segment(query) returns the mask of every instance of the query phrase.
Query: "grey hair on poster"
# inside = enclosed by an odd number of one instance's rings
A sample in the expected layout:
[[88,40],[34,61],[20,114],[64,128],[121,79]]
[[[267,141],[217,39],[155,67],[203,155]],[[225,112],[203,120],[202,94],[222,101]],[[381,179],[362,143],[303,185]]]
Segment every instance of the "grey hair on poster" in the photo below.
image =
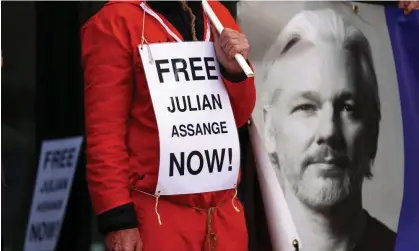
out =
[[268,97],[268,106],[272,104],[272,99],[279,95],[279,86],[281,79],[270,79],[273,72],[277,73],[284,69],[281,61],[286,58],[300,55],[304,53],[304,49],[324,45],[330,45],[336,48],[341,48],[347,56],[349,69],[353,70],[357,76],[357,80],[364,87],[370,101],[368,107],[364,107],[371,111],[368,123],[369,131],[368,135],[371,136],[371,151],[369,154],[372,164],[376,156],[379,132],[379,125],[381,118],[381,113],[379,93],[377,79],[374,67],[370,45],[367,38],[360,30],[349,24],[338,13],[331,9],[321,9],[319,10],[308,10],[302,11],[295,15],[284,27],[277,38],[264,56],[263,65],[263,83],[267,89]]

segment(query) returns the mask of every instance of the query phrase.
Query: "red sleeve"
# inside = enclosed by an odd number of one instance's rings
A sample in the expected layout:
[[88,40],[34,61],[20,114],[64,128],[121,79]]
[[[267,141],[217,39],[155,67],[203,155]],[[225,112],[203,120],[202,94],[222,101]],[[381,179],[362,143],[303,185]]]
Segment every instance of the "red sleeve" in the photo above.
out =
[[243,126],[250,118],[256,103],[256,91],[254,83],[254,77],[250,78],[246,78],[246,79],[240,82],[233,82],[229,80],[223,75],[223,79],[229,95],[237,127],[239,128]]
[[92,201],[95,212],[99,214],[131,202],[129,191],[128,171],[129,165],[127,149],[125,142],[127,131],[127,121],[132,100],[132,88],[133,90],[131,55],[128,31],[123,22],[121,16],[116,14],[114,9],[105,6],[99,13],[86,23],[82,30],[82,63],[84,70],[85,87],[84,91],[85,119],[87,146],[86,152],[87,160],[87,178]]
[[[223,79],[229,95],[235,119],[238,128],[242,127],[250,118],[256,103],[256,90],[255,86],[254,77],[248,78],[243,73],[244,77],[238,76],[232,76],[229,74],[222,71]],[[216,1],[209,1],[209,3],[225,28],[230,28],[241,32],[241,30],[230,13],[220,2]]]

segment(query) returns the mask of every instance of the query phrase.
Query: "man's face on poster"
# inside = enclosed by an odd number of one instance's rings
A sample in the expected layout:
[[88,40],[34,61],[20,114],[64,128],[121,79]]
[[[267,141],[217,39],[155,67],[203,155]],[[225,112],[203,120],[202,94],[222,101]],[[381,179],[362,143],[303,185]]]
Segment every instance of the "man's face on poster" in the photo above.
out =
[[351,64],[344,50],[340,48],[312,47],[300,52],[292,52],[273,66],[273,71],[267,81],[279,81],[274,84],[279,87],[272,93],[270,105],[266,112],[265,119],[268,150],[276,155],[281,172],[293,189],[299,199],[311,207],[320,208],[333,206],[346,198],[356,189],[361,189],[363,178],[369,172],[370,158],[370,137],[366,137],[368,110],[363,109],[366,99],[364,94],[366,87],[362,86],[359,75]]

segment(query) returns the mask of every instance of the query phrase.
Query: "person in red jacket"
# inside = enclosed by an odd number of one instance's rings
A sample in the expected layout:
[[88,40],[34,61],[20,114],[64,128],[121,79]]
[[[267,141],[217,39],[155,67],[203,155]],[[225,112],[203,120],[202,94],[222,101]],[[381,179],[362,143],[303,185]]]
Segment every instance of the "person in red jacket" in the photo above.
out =
[[[146,47],[155,44],[178,44],[172,42],[197,41],[213,41],[215,54],[219,64],[220,79],[231,105],[233,121],[235,130],[248,122],[255,105],[256,96],[254,78],[247,78],[234,58],[235,53],[240,53],[247,60],[249,48],[248,42],[228,10],[219,2],[214,1],[208,2],[225,28],[220,35],[211,27],[200,2],[122,1],[110,1],[82,27],[82,64],[84,69],[85,87],[85,114],[87,149],[87,177],[93,206],[98,218],[98,225],[100,232],[106,235],[106,248],[113,251],[202,250],[242,251],[247,250],[247,233],[242,205],[236,197],[238,191],[234,188],[197,193],[162,196],[156,195],[156,188],[159,184],[159,173],[161,152],[155,107],[157,104],[150,92],[152,85],[148,82],[151,73],[144,69],[145,62],[140,55],[138,48],[146,43]],[[239,184],[239,174],[235,180]]]

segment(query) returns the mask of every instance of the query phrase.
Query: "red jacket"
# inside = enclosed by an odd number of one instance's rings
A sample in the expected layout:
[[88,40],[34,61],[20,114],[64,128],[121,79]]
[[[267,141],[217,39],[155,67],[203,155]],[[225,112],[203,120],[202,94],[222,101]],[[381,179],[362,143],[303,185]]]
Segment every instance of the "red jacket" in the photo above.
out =
[[[139,189],[153,194],[157,183],[159,163],[159,140],[156,120],[150,95],[137,48],[141,41],[143,10],[139,5],[140,1],[130,2],[109,2],[94,16],[86,23],[82,30],[82,64],[84,68],[85,88],[85,108],[87,151],[87,177],[93,205],[96,213],[100,214],[112,209],[131,203],[130,192],[130,184]],[[254,78],[249,78],[239,83],[232,83],[223,77],[231,102],[237,127],[243,126],[249,120],[255,104],[255,93]],[[202,206],[213,205],[231,195],[232,191],[220,191],[211,193],[175,196],[171,196],[173,200],[196,206]],[[170,41],[175,41],[154,18],[146,13],[144,33],[148,43],[154,43]],[[214,11],[225,27],[240,30],[238,26],[226,8],[220,2],[209,2]],[[178,37],[182,38],[180,34],[164,17],[160,15],[170,29],[175,32]]]

